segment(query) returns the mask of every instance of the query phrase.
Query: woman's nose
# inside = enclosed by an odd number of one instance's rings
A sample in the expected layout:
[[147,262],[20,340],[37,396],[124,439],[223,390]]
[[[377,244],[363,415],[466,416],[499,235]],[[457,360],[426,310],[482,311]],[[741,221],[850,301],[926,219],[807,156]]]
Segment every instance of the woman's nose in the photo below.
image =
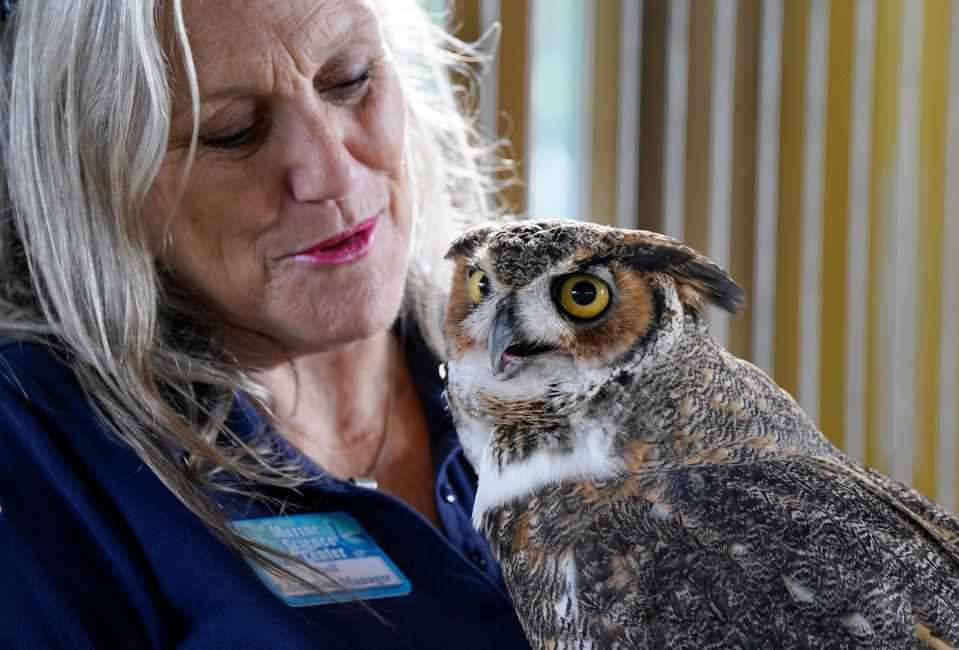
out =
[[324,112],[314,111],[303,117],[299,128],[294,128],[288,139],[286,156],[288,161],[287,177],[290,193],[297,202],[335,201],[346,197],[353,189],[357,180],[359,163],[352,155],[347,145],[347,127],[342,116],[335,115],[335,111]]

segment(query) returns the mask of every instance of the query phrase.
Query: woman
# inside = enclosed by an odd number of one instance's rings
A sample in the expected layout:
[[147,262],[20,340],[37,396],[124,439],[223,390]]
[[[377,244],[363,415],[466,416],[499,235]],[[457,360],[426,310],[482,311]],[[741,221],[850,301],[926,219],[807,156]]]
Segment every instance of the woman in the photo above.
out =
[[455,229],[491,214],[469,131],[457,114],[435,34],[415,2],[348,0],[72,0],[68,3],[19,0],[4,21],[3,163],[7,208],[0,233],[2,356],[0,399],[0,642],[3,647],[524,647],[524,638],[486,546],[468,523],[474,486],[444,411],[434,351],[439,350],[435,288],[445,285],[438,259]]

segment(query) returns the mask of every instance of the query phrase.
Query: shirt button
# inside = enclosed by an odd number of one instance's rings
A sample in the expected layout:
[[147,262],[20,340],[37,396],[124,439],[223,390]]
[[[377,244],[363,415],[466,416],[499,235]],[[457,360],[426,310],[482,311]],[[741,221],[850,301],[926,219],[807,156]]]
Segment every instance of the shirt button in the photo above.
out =
[[485,569],[487,565],[487,561],[481,552],[475,549],[471,549],[466,552],[466,557],[476,566],[481,569]]
[[446,484],[442,484],[440,492],[443,499],[448,503],[455,503],[457,500],[457,496],[453,491],[450,485]]

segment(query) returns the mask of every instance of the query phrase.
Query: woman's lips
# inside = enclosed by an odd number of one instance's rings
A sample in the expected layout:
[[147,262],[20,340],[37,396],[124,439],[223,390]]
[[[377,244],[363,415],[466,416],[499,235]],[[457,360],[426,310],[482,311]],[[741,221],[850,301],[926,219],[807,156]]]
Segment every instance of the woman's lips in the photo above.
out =
[[297,253],[292,256],[294,260],[315,265],[323,265],[330,266],[350,263],[363,257],[372,246],[378,222],[378,216],[374,216],[353,227],[317,244],[309,249]]

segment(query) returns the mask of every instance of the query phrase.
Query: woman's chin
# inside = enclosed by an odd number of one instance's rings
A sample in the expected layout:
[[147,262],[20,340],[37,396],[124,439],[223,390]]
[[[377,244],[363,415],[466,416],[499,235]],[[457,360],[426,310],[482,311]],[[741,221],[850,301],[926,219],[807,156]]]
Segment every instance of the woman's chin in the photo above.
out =
[[[401,306],[403,294],[402,287],[378,286],[367,292],[358,292],[339,301],[322,300],[315,304],[309,314],[289,328],[293,338],[299,339],[297,347],[314,351],[326,350],[341,345],[345,345],[372,337],[390,327],[396,319]],[[310,323],[306,328],[301,326],[305,323]]]

